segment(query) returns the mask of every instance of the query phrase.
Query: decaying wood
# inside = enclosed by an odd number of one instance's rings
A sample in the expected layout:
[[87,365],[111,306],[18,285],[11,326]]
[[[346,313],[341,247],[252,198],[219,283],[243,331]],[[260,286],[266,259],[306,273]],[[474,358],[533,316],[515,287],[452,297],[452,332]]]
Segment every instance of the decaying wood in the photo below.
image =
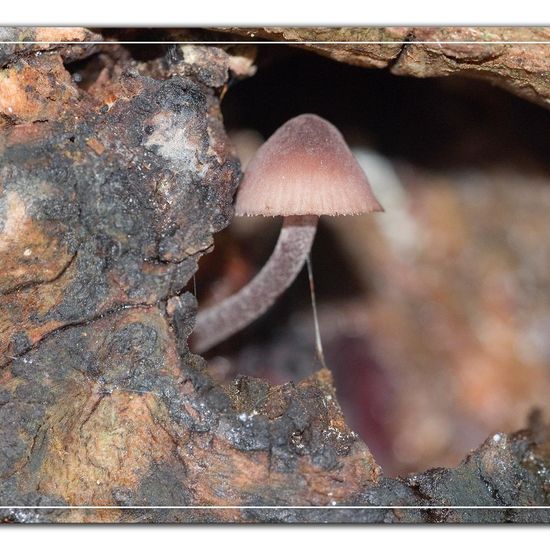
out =
[[548,45],[543,43],[550,40],[550,27],[411,27],[379,28],[272,28],[225,29],[251,40],[262,38],[267,40],[369,42],[362,44],[321,44],[305,43],[296,45],[339,61],[367,68],[387,68],[395,75],[421,77],[435,77],[455,75],[476,78],[496,84],[519,96],[548,108],[550,104],[550,61],[547,54]]
[[[203,359],[190,353],[186,341],[193,329],[197,301],[183,289],[197,268],[197,259],[211,248],[213,234],[228,225],[240,170],[224,131],[218,103],[228,78],[248,74],[254,69],[245,58],[214,47],[175,48],[155,61],[137,61],[121,46],[55,46],[51,44],[3,49],[0,82],[0,315],[0,506],[4,521],[33,522],[119,521],[126,522],[311,522],[542,521],[549,518],[542,510],[401,509],[394,506],[548,505],[550,450],[549,432],[540,422],[515,435],[496,434],[455,469],[437,469],[403,479],[386,479],[366,446],[345,424],[327,369],[299,383],[274,386],[265,381],[242,376],[223,386],[211,379]],[[92,57],[101,65],[94,82],[80,87],[66,64]],[[395,50],[393,70],[412,71],[412,58],[431,53]],[[89,31],[72,29],[71,40],[91,39]],[[104,510],[54,508],[55,506],[115,506]],[[354,56],[383,59],[382,49],[368,55],[358,47]],[[310,506],[314,509],[253,508],[253,506]],[[446,63],[463,63],[451,55],[435,52]],[[158,509],[154,506],[195,506],[191,509]],[[335,505],[367,507],[337,509]],[[221,505],[230,509],[200,508]],[[406,31],[390,30],[392,37]]]

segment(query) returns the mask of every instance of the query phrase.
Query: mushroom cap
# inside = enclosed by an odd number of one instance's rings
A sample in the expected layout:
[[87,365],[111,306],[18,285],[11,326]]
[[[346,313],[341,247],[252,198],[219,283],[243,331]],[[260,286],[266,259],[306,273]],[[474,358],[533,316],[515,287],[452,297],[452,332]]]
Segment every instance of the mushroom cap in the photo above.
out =
[[248,165],[237,195],[235,213],[239,215],[285,216],[294,215],[351,215],[383,210],[372,191],[365,174],[351,152],[339,130],[326,120],[314,114],[303,114],[286,122],[260,147]]

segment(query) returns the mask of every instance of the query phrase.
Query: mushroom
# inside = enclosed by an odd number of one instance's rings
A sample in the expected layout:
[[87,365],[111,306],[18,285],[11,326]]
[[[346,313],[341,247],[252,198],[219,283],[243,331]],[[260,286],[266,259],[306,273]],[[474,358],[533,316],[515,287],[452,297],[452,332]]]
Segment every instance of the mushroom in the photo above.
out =
[[320,215],[350,215],[383,210],[373,193],[365,175],[337,128],[319,116],[312,114],[304,114],[287,121],[260,147],[247,167],[236,198],[235,212],[236,216],[284,216],[282,229],[273,253],[261,270],[246,286],[220,303],[198,313],[193,336],[193,348],[198,354],[206,351],[246,326],[263,314],[292,283],[308,258]]

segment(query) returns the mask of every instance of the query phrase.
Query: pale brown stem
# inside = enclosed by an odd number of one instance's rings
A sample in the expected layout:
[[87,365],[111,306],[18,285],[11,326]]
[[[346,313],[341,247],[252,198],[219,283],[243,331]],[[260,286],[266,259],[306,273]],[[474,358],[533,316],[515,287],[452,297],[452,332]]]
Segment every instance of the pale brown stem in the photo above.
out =
[[285,216],[279,239],[272,254],[261,270],[250,283],[235,294],[218,304],[198,313],[192,339],[192,349],[198,353],[203,353],[248,325],[263,314],[292,283],[304,265],[311,248],[317,228],[318,216]]

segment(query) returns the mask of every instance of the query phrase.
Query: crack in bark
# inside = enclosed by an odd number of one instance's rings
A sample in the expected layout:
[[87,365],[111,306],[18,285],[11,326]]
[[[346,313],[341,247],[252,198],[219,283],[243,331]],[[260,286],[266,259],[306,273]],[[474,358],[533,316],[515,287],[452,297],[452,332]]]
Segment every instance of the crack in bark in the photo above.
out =
[[[144,403],[149,413],[154,425],[159,427],[162,431],[166,433],[176,449],[176,451],[180,443],[178,440],[161,422],[157,420],[156,415],[154,414],[146,400],[145,399]],[[123,391],[125,390],[120,390]],[[157,395],[159,394],[154,394]]]
[[477,468],[479,478],[484,484],[489,491],[490,491],[491,497],[497,505],[501,506],[505,506],[508,504],[502,497],[498,489],[494,484],[492,480],[484,474],[482,467],[479,464]]
[[0,475],[0,479],[7,479],[13,476],[13,475],[21,473],[29,464],[33,456],[35,447],[36,447],[39,436],[43,434],[40,443],[42,444],[46,436],[47,430],[47,422],[45,421],[39,425],[31,439],[30,448],[23,460],[22,463],[15,467],[12,471],[8,472],[4,475]]
[[79,327],[85,327],[90,325],[97,321],[119,313],[122,311],[142,308],[146,310],[155,307],[156,303],[146,303],[128,304],[121,304],[102,312],[96,314],[90,318],[67,323],[52,330],[46,333],[30,347],[18,355],[8,356],[9,361],[0,366],[0,369],[9,368],[13,362],[23,357],[27,354],[37,349],[40,345],[64,331]]
[[[79,429],[80,437],[84,438],[82,431],[84,427],[91,418],[97,409],[101,402],[106,396],[100,393],[100,394],[95,396],[95,400],[92,404],[90,409],[87,415],[84,419],[80,424]],[[88,401],[92,397],[94,393],[92,388]]]
[[35,287],[44,285],[45,286],[53,283],[57,281],[64,276],[64,275],[74,262],[79,252],[78,248],[63,267],[50,279],[46,279],[38,281],[30,281],[26,283],[22,283],[4,292],[0,292],[0,296],[8,296],[12,294],[20,291],[29,289]]
[[438,512],[444,512],[444,510],[421,509],[422,505],[428,505],[433,503],[433,497],[423,491],[418,483],[410,478],[406,478],[401,480],[411,489],[420,502],[419,501],[420,512],[424,518],[423,523],[441,523],[441,513],[435,513]]
[[414,44],[415,36],[414,29],[410,29],[405,36],[402,41],[402,43],[399,51],[395,57],[389,60],[387,66],[386,64],[386,69],[392,72],[393,67],[399,62],[405,53],[407,48],[412,44]]

